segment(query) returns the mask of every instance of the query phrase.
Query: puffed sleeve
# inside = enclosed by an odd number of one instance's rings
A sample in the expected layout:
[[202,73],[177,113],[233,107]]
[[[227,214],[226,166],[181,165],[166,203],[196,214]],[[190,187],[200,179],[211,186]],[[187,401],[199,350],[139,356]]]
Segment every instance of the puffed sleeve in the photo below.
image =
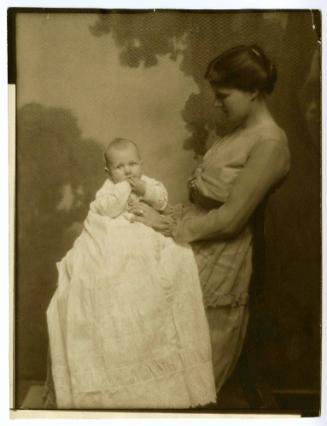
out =
[[115,184],[111,181],[107,180],[100,190],[97,193],[95,199],[90,206],[90,211],[91,211],[100,215],[106,216],[114,218],[120,215],[126,208],[129,196],[131,192],[130,184],[126,181],[120,182]]
[[201,215],[195,216],[190,215],[178,220],[171,233],[175,240],[182,243],[187,243],[198,240],[219,239],[231,238],[239,232],[248,222],[252,214],[261,201],[271,188],[284,178],[288,171],[290,166],[290,157],[288,147],[286,141],[272,139],[262,141],[254,146],[251,151],[248,159],[243,169],[239,174],[233,185],[228,198],[221,207],[211,210],[207,213]]
[[167,207],[168,201],[168,193],[166,189],[162,183],[151,178],[144,176],[143,179],[146,184],[146,189],[145,193],[143,197],[144,201],[156,210],[163,211]]

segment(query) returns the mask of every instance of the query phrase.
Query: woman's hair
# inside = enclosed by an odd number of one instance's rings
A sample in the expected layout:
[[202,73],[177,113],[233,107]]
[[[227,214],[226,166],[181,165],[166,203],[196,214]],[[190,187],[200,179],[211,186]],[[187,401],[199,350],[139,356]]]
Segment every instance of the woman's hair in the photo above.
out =
[[230,88],[234,88],[245,91],[253,91],[258,90],[259,92],[268,94],[272,92],[277,78],[277,74],[275,66],[267,57],[261,48],[256,45],[241,45],[228,49],[210,62],[205,73],[205,77],[211,84]]

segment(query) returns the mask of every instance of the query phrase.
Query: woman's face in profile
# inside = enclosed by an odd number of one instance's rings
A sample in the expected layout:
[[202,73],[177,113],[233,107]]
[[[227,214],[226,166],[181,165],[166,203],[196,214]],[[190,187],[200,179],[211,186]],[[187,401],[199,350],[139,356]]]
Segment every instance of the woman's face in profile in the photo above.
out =
[[226,120],[231,123],[240,124],[247,118],[252,108],[253,103],[252,101],[254,97],[252,92],[248,92],[233,88],[221,87],[212,85],[212,89],[214,93],[215,97],[215,106],[220,108],[224,115]]

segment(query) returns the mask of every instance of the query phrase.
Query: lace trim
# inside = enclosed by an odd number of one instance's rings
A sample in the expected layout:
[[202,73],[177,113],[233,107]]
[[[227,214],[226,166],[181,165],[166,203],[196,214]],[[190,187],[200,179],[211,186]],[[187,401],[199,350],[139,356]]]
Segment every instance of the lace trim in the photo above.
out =
[[85,370],[85,367],[75,371],[72,377],[72,384],[73,388],[77,388],[82,387],[86,392],[103,391],[107,391],[111,393],[115,393],[124,387],[144,383],[149,381],[162,379],[170,375],[196,368],[203,368],[203,365],[211,361],[205,356],[195,351],[182,350],[166,356],[147,360],[135,363],[131,365],[115,368],[103,369],[103,374],[99,378],[99,372],[95,373],[93,369]]
[[[160,381],[149,381],[145,383],[127,386],[123,386],[115,393],[108,391],[82,392],[76,393],[74,397],[74,402],[75,408],[94,408],[153,409],[185,409],[205,406],[212,403],[216,403],[217,397],[214,386],[208,387],[208,377],[204,374],[199,373],[197,369],[191,381],[189,380],[188,392],[182,396],[178,394],[178,390],[181,390],[181,384],[186,378],[180,377],[182,373],[176,373]],[[171,388],[171,392],[166,391]]]
[[[72,394],[69,393],[67,388],[59,385],[65,381],[63,376],[68,373],[65,369],[57,368],[56,381],[57,407],[62,408],[168,408],[187,408],[205,405],[216,401],[216,396],[211,359],[203,354],[193,351],[183,350],[168,356],[149,360],[126,367],[109,369],[104,368],[101,378],[98,373],[95,378],[92,369],[86,370],[81,367],[71,375],[72,389]],[[180,398],[174,394],[180,389],[186,394]],[[173,390],[167,393],[167,389]]]

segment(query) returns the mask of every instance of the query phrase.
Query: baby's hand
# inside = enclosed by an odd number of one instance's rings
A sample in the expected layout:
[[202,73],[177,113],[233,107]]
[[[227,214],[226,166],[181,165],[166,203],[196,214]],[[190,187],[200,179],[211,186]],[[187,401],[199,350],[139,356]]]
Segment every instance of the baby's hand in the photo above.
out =
[[129,177],[127,179],[131,186],[133,192],[140,196],[144,196],[146,191],[146,183],[139,178],[137,177]]

